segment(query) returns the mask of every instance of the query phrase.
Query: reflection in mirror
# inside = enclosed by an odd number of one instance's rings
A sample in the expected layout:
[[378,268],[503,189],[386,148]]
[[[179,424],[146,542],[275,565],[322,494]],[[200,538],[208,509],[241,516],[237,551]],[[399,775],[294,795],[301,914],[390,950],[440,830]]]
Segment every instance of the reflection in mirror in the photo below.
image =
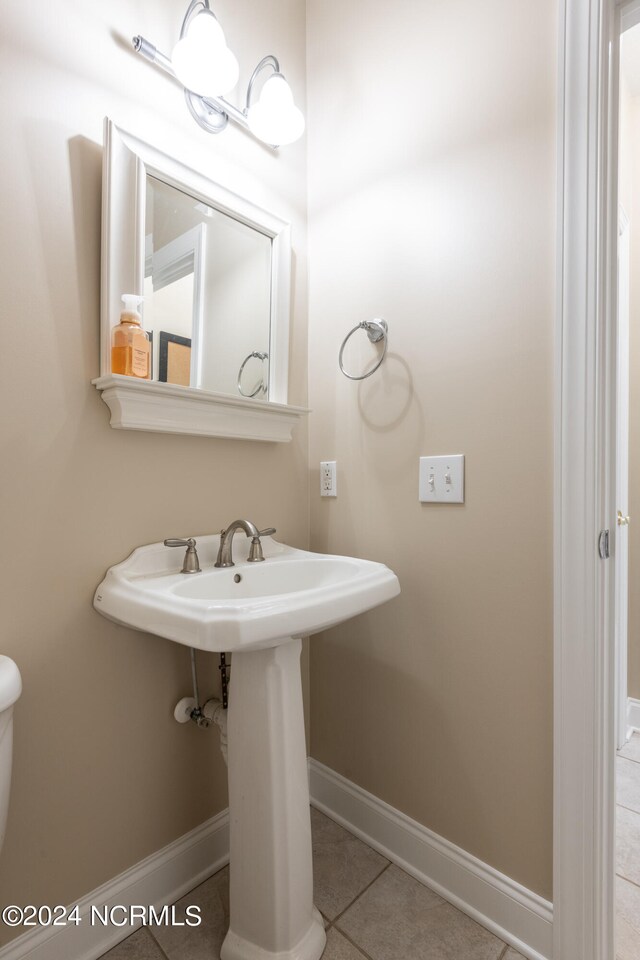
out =
[[152,363],[153,379],[201,388],[212,392],[253,397],[256,401],[268,399],[271,304],[271,237],[148,174],[146,178],[144,302],[143,317],[144,327],[152,337]]
[[[292,428],[308,410],[288,404],[289,335],[291,282],[291,231],[289,222],[116,126],[108,117],[105,121],[101,274],[100,376],[93,381],[109,409],[113,428],[279,442],[289,442]],[[143,322],[152,342],[153,380],[114,374],[111,365],[112,329],[120,323],[123,293],[147,296],[142,311]]]

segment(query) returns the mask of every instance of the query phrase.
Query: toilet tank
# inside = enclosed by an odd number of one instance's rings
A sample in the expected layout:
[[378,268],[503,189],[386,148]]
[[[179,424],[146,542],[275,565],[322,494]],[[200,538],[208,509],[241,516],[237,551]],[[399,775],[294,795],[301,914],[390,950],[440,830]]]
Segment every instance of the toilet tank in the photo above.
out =
[[9,800],[12,759],[12,723],[13,705],[20,695],[22,690],[22,685],[20,673],[14,661],[0,654],[0,850],[4,839]]

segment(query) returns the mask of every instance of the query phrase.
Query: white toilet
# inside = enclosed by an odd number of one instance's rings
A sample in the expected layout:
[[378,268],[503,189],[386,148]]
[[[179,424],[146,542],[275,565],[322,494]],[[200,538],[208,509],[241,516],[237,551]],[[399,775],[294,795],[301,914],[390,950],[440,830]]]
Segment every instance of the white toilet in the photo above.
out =
[[0,654],[0,850],[3,844],[8,810],[11,777],[13,728],[12,720],[13,706],[22,691],[21,675],[14,661]]

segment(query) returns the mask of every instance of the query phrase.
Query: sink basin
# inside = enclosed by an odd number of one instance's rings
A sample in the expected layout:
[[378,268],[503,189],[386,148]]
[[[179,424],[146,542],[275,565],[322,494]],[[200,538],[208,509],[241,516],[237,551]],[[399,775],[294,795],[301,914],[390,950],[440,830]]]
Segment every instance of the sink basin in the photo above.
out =
[[220,951],[221,960],[320,960],[326,944],[324,921],[314,905],[306,748],[300,670],[301,637],[325,629],[393,598],[400,590],[396,576],[383,564],[353,558],[319,554],[296,549],[263,536],[264,562],[248,562],[249,540],[237,532],[233,542],[234,567],[215,569],[219,543],[218,534],[196,538],[202,572],[190,575],[180,573],[184,553],[159,543],[137,548],[126,560],[110,568],[94,597],[95,610],[116,622],[197,648],[233,654],[228,713],[228,760],[230,844],[230,926]]
[[[176,596],[207,601],[229,601],[234,603],[238,600],[269,598],[280,596],[286,597],[291,602],[290,594],[333,586],[340,588],[363,573],[360,563],[336,557],[316,557],[304,555],[302,559],[293,556],[285,560],[274,559],[266,565],[261,562],[246,564],[241,571],[235,568],[214,570],[181,583],[173,591]],[[239,573],[242,579],[237,581]]]
[[199,574],[187,575],[180,573],[183,551],[167,548],[161,543],[138,548],[123,562],[111,567],[95,594],[94,605],[101,614],[119,623],[204,650],[224,652],[265,648],[322,630],[389,600],[400,592],[396,576],[382,564],[354,558],[319,554],[292,548],[267,537],[262,538],[265,562],[247,562],[249,540],[239,532],[234,539],[234,567],[217,569],[213,566],[218,551],[219,535],[197,537],[197,544],[202,570]]

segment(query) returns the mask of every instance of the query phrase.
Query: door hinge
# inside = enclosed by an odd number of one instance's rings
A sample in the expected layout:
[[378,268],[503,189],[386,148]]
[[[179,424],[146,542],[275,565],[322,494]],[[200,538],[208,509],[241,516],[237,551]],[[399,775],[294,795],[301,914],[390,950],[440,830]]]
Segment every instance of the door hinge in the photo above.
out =
[[598,542],[598,550],[600,558],[604,560],[610,558],[610,533],[609,529],[605,529],[600,532]]

